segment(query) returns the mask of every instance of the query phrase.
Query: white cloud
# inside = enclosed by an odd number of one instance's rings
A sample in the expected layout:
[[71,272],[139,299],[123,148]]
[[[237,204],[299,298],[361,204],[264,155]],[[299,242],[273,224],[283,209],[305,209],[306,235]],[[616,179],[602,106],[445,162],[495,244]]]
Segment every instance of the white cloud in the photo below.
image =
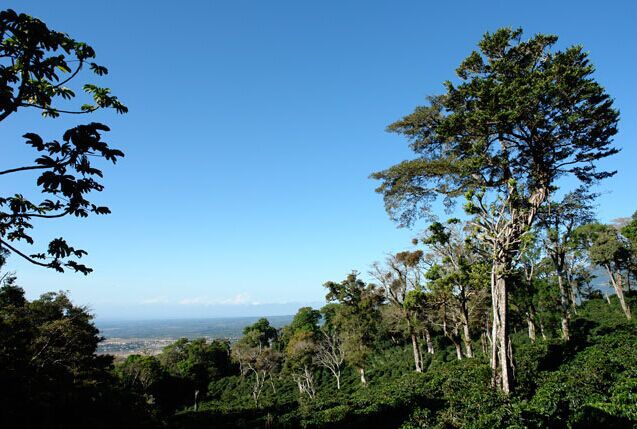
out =
[[141,304],[149,305],[156,304],[166,304],[170,302],[166,297],[162,296],[158,296],[153,298],[147,299],[141,301]]
[[214,299],[207,297],[199,297],[183,299],[179,301],[179,304],[184,305],[202,305],[206,306],[217,305],[258,305],[259,303],[250,299],[250,295],[246,293],[239,293],[233,297],[224,299],[220,299],[216,298]]

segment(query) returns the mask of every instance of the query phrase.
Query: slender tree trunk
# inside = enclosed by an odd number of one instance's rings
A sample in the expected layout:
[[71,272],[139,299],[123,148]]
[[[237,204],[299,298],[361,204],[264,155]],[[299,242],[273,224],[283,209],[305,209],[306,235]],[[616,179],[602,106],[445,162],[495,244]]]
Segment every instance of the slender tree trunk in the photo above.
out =
[[496,260],[492,269],[492,296],[493,318],[493,331],[492,360],[493,382],[494,387],[499,387],[502,392],[509,394],[512,389],[512,366],[509,341],[508,310],[508,293],[506,279],[505,275],[506,271],[506,264]]
[[486,336],[483,332],[480,337],[480,341],[482,353],[486,356],[488,352],[488,349]]
[[455,348],[458,360],[462,360],[463,356],[461,344],[456,341],[453,341]]
[[314,399],[316,392],[314,385],[314,378],[312,373],[309,368],[306,366],[304,368],[304,376],[306,388],[306,392],[311,399]]
[[[493,343],[491,329],[489,325],[489,317],[487,314],[486,318],[485,323],[484,335],[487,341],[489,349],[490,348],[491,348]],[[487,354],[485,351],[485,355]]]
[[367,380],[365,376],[365,372],[364,368],[360,367],[359,370],[360,376],[360,380],[362,385],[365,386],[367,385]]
[[269,378],[269,382],[271,386],[273,392],[276,396],[276,394],[277,393],[275,385],[273,381],[272,375],[270,373]]
[[336,379],[337,389],[338,390],[340,390],[341,386],[340,381],[341,375],[340,370],[336,372],[335,371],[334,375]]
[[414,355],[415,369],[418,372],[422,372],[422,363],[420,354],[420,350],[417,336],[413,330],[412,331],[411,336],[413,352]]
[[255,403],[255,407],[258,408],[259,406],[259,400],[263,383],[263,382],[259,373],[259,371],[254,371],[255,377],[255,381],[253,387],[253,392],[252,396]]
[[411,338],[414,359],[415,369],[418,372],[422,372],[422,361],[420,353],[420,349],[417,336],[411,322],[409,314],[405,313],[404,316],[407,323],[408,330]]
[[570,308],[569,297],[564,280],[564,274],[562,269],[559,266],[557,269],[557,274],[560,297],[561,311],[561,327],[562,337],[565,341],[569,341],[570,337],[570,331],[569,327],[570,323]]
[[546,341],[547,339],[547,337],[545,333],[544,325],[540,317],[538,325],[540,330],[540,334],[541,334],[543,340]]
[[452,331],[448,331],[446,321],[447,320],[443,319],[443,332],[446,337],[452,342],[455,348],[458,360],[462,360],[463,356],[462,349],[461,345],[459,341],[460,340],[460,336],[458,333],[457,325]]
[[578,314],[577,309],[577,297],[576,286],[573,281],[571,276],[567,276],[569,294],[570,304],[570,310],[576,315]]
[[622,279],[621,272],[613,273],[608,265],[606,268],[612,284],[614,288],[622,309],[628,320],[632,319],[632,316],[630,308],[627,304],[624,297]]
[[534,320],[534,316],[529,311],[527,314],[528,334],[529,337],[532,343],[536,343],[536,328]]
[[468,311],[463,307],[462,321],[463,333],[462,339],[464,343],[465,349],[465,353],[466,357],[470,358],[474,357],[472,347],[472,343],[469,326]]
[[434,352],[434,348],[431,336],[429,331],[426,327],[424,330],[424,331],[427,347],[427,351],[428,353],[433,355],[435,351]]

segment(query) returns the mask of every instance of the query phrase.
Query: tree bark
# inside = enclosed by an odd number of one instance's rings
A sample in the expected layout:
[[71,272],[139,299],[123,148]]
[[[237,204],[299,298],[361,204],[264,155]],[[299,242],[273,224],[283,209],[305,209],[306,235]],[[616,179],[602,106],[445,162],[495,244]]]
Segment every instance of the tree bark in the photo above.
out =
[[508,293],[506,279],[505,275],[506,271],[506,264],[499,262],[495,262],[492,269],[492,296],[493,318],[492,336],[493,340],[492,347],[492,357],[491,361],[493,376],[493,383],[494,387],[499,387],[502,392],[509,394],[512,389],[512,364],[510,354],[508,316]]
[[566,341],[570,341],[570,331],[569,327],[570,323],[570,310],[569,296],[564,280],[564,274],[561,268],[558,266],[557,273],[558,283],[560,296],[561,312],[561,326],[562,338]]
[[465,353],[466,357],[471,358],[473,357],[472,342],[470,334],[469,323],[468,313],[466,309],[467,308],[463,308],[462,320],[463,330],[463,334],[462,338],[465,348]]
[[462,360],[463,357],[462,348],[460,344],[458,342],[454,341],[454,344],[458,360]]
[[541,319],[541,317],[538,324],[539,326],[541,335],[543,340],[546,341],[547,339],[547,337],[545,333],[544,325]]
[[413,331],[412,329],[411,335],[412,345],[414,357],[415,366],[415,370],[418,372],[422,372],[423,368],[422,367],[422,360],[420,354],[420,350],[418,342],[417,335]]
[[365,371],[363,367],[359,368],[360,378],[361,384],[364,386],[368,385],[367,384],[367,380],[365,376]]
[[422,372],[422,359],[420,353],[420,349],[418,339],[413,326],[411,322],[410,315],[409,313],[403,312],[403,316],[406,321],[408,330],[411,338],[415,369],[418,372]]
[[570,309],[574,315],[577,315],[577,285],[573,280],[573,276],[567,272],[566,278],[568,287],[570,304]]
[[527,313],[528,334],[528,335],[532,343],[536,343],[536,329],[535,324],[534,317],[531,312]]
[[427,347],[427,352],[430,354],[434,354],[435,351],[434,348],[431,336],[429,331],[426,327],[424,330],[424,331]]
[[621,272],[613,273],[607,264],[606,268],[612,284],[614,288],[622,309],[628,320],[632,319],[632,316],[630,308],[627,304],[624,297],[622,279]]

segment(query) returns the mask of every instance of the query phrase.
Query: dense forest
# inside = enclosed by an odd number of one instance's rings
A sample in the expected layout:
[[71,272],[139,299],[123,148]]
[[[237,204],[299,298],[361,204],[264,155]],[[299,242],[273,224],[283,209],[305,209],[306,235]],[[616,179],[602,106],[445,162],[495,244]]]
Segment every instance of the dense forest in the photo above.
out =
[[[30,254],[32,220],[109,214],[109,209],[89,202],[88,193],[101,191],[102,171],[93,166],[100,158],[113,163],[125,154],[100,140],[109,127],[93,122],[69,129],[60,142],[25,133],[26,144],[40,154],[33,164],[0,171],[0,175],[37,172],[36,185],[48,198],[37,203],[20,194],[0,196],[0,426],[38,428],[111,427],[170,428],[338,427],[427,428],[580,428],[637,426],[637,333],[633,316],[637,275],[637,214],[607,223],[599,222],[593,187],[616,172],[601,169],[599,161],[620,151],[612,144],[620,118],[611,98],[594,78],[594,69],[581,46],[554,51],[557,36],[539,34],[524,40],[522,30],[504,28],[487,34],[456,70],[457,82],[446,81],[443,92],[387,128],[406,137],[415,157],[373,174],[390,217],[401,226],[414,228],[414,239],[400,252],[379,256],[380,262],[324,283],[326,305],[321,308],[302,307],[289,325],[277,330],[264,318],[246,328],[238,341],[181,338],[156,355],[132,355],[117,361],[112,356],[95,354],[101,338],[88,309],[74,305],[64,292],[49,293],[29,302],[16,274],[4,270],[12,256],[56,271],[92,272],[78,260],[86,253],[60,238],[52,241],[44,252]],[[55,103],[61,99],[68,104],[77,94],[64,84],[88,71],[99,78],[109,70],[92,62],[96,54],[91,47],[53,30],[37,19],[8,10],[0,13],[0,122],[20,109],[39,109],[48,117],[90,113],[100,109],[128,110],[109,90],[87,82],[81,90],[93,101],[74,111]]]

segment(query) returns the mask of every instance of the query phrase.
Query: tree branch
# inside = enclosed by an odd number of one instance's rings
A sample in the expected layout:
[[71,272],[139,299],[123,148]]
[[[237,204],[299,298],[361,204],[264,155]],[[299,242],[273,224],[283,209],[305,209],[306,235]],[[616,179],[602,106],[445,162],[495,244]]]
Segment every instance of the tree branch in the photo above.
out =
[[43,110],[51,110],[57,113],[72,114],[80,115],[94,112],[100,108],[98,105],[90,109],[79,111],[74,111],[62,110],[55,108],[51,107],[47,107],[35,104],[20,102],[19,106],[26,107],[34,107]]
[[0,244],[1,246],[5,246],[11,251],[15,253],[33,264],[48,268],[52,267],[51,266],[50,264],[43,263],[34,259],[23,253],[7,243],[7,242],[1,239],[0,240]]
[[50,168],[49,166],[37,165],[35,166],[21,167],[7,170],[3,171],[0,171],[0,175],[8,174],[16,172],[23,171],[33,170]]

